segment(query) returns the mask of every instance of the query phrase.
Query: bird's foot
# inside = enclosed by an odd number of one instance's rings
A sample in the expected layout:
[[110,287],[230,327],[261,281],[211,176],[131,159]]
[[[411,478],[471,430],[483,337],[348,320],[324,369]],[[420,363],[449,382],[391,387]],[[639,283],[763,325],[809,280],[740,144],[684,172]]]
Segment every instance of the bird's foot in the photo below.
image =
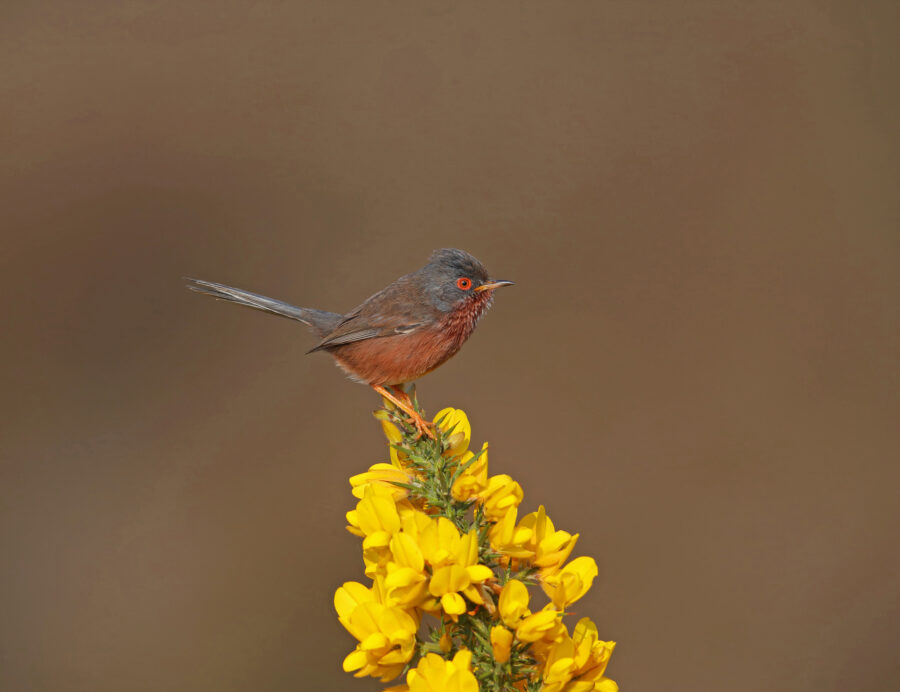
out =
[[412,412],[407,422],[415,426],[417,433],[415,440],[419,440],[423,434],[432,439],[436,439],[432,423],[424,419],[418,414],[418,413]]
[[419,439],[423,434],[432,439],[436,439],[433,429],[433,424],[423,419],[421,415],[414,406],[408,394],[401,388],[397,387],[393,387],[393,392],[389,389],[383,386],[377,385],[373,385],[373,389],[399,409],[405,413],[408,417],[405,422],[415,427],[417,431],[417,435],[415,439]]
[[410,417],[406,421],[407,423],[415,426],[417,430],[416,440],[420,439],[423,433],[432,439],[435,439],[434,430],[434,424],[428,421],[423,418],[415,400],[415,389],[413,385],[412,396],[406,390],[403,385],[394,385],[391,388],[397,397],[408,406],[408,409],[404,409]]

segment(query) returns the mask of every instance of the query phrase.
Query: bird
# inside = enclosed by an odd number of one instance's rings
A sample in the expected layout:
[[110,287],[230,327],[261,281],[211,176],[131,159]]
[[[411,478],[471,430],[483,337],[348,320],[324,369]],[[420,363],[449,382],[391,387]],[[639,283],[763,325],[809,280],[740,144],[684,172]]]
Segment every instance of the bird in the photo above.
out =
[[508,280],[491,279],[483,264],[471,254],[455,248],[445,248],[434,251],[425,265],[416,271],[402,276],[345,314],[298,306],[219,283],[186,277],[188,289],[219,299],[297,321],[308,326],[319,340],[307,353],[322,351],[329,353],[338,365],[352,380],[369,386],[408,416],[407,422],[415,426],[419,435],[425,434],[433,438],[432,425],[423,419],[403,387],[439,367],[458,352],[492,303],[496,289],[515,284]]

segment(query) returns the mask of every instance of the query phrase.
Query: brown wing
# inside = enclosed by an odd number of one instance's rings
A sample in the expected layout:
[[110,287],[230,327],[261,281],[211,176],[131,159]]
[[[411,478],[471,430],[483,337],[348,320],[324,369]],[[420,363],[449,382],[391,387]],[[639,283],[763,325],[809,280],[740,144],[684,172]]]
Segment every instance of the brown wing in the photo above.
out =
[[438,317],[436,309],[416,291],[413,278],[409,275],[401,278],[380,292],[375,294],[345,316],[344,320],[331,332],[324,337],[310,352],[336,347],[342,345],[364,340],[410,333],[426,325],[433,323]]

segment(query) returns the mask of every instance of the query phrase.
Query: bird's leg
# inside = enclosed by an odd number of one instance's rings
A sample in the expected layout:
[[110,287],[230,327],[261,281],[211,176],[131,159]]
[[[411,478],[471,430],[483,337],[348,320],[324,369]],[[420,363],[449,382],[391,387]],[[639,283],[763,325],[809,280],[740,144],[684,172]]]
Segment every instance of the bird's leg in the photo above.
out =
[[[388,387],[395,395],[399,399],[408,405],[410,409],[423,415],[424,411],[419,410],[417,400],[415,397],[415,386],[411,386],[411,391],[407,391],[406,385],[401,384],[397,385],[389,385]],[[424,422],[430,430],[433,429],[433,424],[425,420]],[[416,422],[416,426],[419,431],[419,438],[423,430],[420,425]],[[429,431],[429,436],[433,437]]]
[[387,387],[394,395],[396,397],[410,407],[415,408],[412,403],[411,399],[404,386],[405,385],[388,385]]
[[408,395],[404,391],[400,390],[400,396],[381,385],[372,385],[373,389],[386,399],[391,402],[399,409],[405,413],[410,417],[410,422],[415,426],[419,433],[419,437],[423,433],[435,440],[435,436],[432,430],[432,424],[424,420],[412,405]]
[[408,391],[404,385],[389,385],[389,387],[397,397],[408,405],[411,409],[416,409],[416,403],[414,403],[413,397],[415,394],[415,387],[412,388],[412,394]]
[[391,400],[397,405],[398,401],[401,409],[410,416],[409,422],[415,426],[418,432],[416,439],[420,438],[423,433],[432,439],[436,439],[433,432],[433,424],[423,418],[413,402],[410,396],[402,385],[391,385],[387,388],[393,392],[396,398]]

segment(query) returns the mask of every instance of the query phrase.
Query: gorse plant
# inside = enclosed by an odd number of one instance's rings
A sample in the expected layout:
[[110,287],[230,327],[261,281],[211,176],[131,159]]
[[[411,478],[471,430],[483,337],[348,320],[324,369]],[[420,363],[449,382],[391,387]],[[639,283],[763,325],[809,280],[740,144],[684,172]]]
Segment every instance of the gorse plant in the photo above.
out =
[[[554,692],[616,692],[619,686],[604,674],[615,643],[600,640],[595,624],[582,617],[570,632],[564,619],[568,607],[586,594],[598,572],[594,559],[580,556],[567,563],[579,536],[556,529],[543,508],[519,518],[517,509],[524,495],[521,486],[508,475],[488,476],[488,444],[476,452],[470,450],[471,429],[465,412],[448,407],[435,416],[435,439],[417,435],[405,415],[384,402],[388,408],[376,412],[389,442],[391,463],[378,463],[350,480],[357,507],[347,514],[349,531],[361,537],[365,572],[371,583],[347,582],[337,590],[334,601],[340,622],[359,642],[343,662],[344,671],[390,681],[405,673],[407,682],[384,692],[475,692],[481,691]],[[532,612],[529,589],[539,587],[550,600],[544,607]]]

